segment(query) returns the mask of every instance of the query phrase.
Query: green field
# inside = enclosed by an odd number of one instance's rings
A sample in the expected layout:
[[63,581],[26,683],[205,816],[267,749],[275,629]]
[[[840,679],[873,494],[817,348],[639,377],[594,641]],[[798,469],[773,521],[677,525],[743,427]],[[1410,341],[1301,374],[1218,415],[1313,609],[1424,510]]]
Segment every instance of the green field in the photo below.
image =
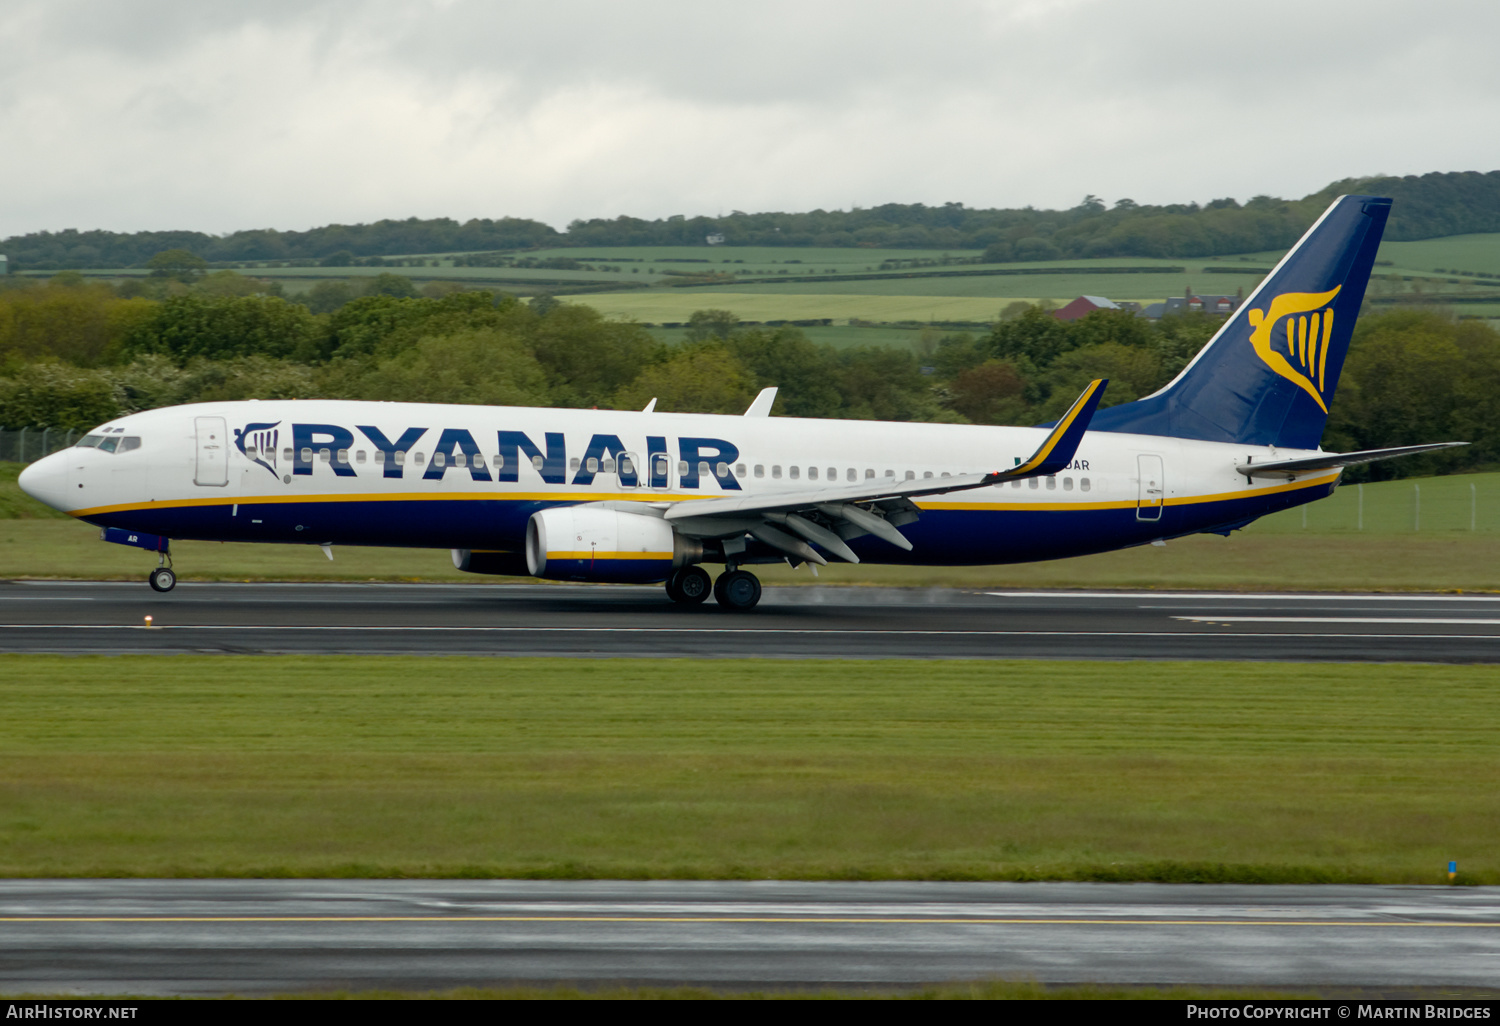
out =
[[1008,300],[961,297],[933,297],[917,295],[853,295],[771,292],[762,294],[696,289],[656,289],[625,293],[599,293],[569,297],[569,301],[593,306],[606,316],[649,323],[686,322],[694,311],[705,309],[729,309],[743,320],[802,319],[832,318],[838,320],[856,318],[887,322],[973,321],[978,322],[995,320]]
[[[1229,538],[1202,535],[1172,541],[1164,547],[1147,546],[1066,560],[1004,566],[943,568],[832,564],[815,579],[808,570],[766,565],[756,571],[770,585],[886,585],[912,587],[1193,588],[1223,590],[1500,590],[1500,474],[1474,474],[1367,485],[1363,489],[1363,529],[1360,525],[1360,488],[1351,485],[1304,509],[1293,510],[1264,519]],[[172,545],[180,580],[319,580],[444,581],[480,584],[532,582],[530,578],[481,577],[454,571],[447,550],[336,547],[332,563],[316,547],[180,541]],[[97,529],[53,512],[21,494],[14,482],[20,466],[0,463],[0,578],[143,579],[156,557],[136,549],[99,542]]]
[[1,655],[0,873],[9,876],[419,876],[763,878],[1086,879],[1439,882],[1454,858],[1468,882],[1500,883],[1493,839],[1499,826],[1500,667],[904,661],[612,661],[405,657],[86,657]]

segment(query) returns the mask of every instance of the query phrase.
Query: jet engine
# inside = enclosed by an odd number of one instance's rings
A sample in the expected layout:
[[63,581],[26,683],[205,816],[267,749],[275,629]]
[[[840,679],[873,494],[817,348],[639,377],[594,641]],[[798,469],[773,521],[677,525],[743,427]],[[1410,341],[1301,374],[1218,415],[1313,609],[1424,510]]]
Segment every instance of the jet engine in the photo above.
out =
[[554,507],[534,514],[528,522],[525,549],[527,566],[532,575],[550,579],[626,583],[647,583],[665,580],[675,568],[700,561],[704,554],[701,542],[680,536],[664,518],[594,506]]

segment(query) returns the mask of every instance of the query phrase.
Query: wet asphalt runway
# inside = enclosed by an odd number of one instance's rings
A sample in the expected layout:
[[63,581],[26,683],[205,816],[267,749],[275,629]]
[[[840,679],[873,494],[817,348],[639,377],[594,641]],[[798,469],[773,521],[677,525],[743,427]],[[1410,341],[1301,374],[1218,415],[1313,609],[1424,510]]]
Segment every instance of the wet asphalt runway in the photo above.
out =
[[0,989],[10,993],[254,994],[335,989],[434,989],[527,982],[684,983],[732,987],[901,984],[1003,978],[1045,982],[1162,983],[1289,987],[1496,987],[1500,976],[1500,888],[1170,886],[1166,885],[709,882],[59,880],[0,882]]
[[712,604],[684,609],[666,601],[659,588],[530,585],[184,584],[162,596],[141,583],[0,582],[0,651],[88,653],[303,653],[836,658],[1065,658],[1492,662],[1500,660],[1500,596],[1421,595],[1000,592],[923,589],[811,587],[768,589],[760,607],[749,613],[727,613]]

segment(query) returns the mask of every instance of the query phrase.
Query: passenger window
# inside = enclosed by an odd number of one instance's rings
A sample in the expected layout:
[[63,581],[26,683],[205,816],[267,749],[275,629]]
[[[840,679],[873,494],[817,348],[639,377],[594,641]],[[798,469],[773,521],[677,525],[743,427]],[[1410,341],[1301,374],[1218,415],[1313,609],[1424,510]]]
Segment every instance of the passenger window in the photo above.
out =
[[493,459],[493,465],[497,470],[502,469],[505,465],[504,457],[500,454],[496,454]]
[[[355,462],[359,464],[365,464],[367,461],[367,455],[365,450],[357,450],[355,456]],[[384,454],[377,453],[378,456]]]
[[635,473],[632,459],[628,456],[622,455],[619,460],[618,466],[620,475],[631,476]]
[[905,472],[904,479],[909,481],[915,479],[915,472],[910,470]]
[[349,461],[349,451],[346,449],[341,449],[337,451],[337,459],[340,464],[347,464]]
[[1065,491],[1069,491],[1073,490],[1074,484],[1072,477],[1067,477],[1063,479],[1063,488]]
[[867,480],[875,478],[875,473],[873,469],[867,468],[864,475]]
[[1046,486],[1048,490],[1056,490],[1057,486],[1057,478],[1053,475],[1048,475],[1046,479]]
[[445,466],[447,461],[445,453],[440,452],[436,452],[433,457],[432,462],[434,466],[441,468]]
[[399,450],[394,453],[396,465],[403,466],[406,461],[406,451],[402,450]]
[[322,462],[327,463],[331,462],[332,455],[330,450],[327,448],[323,448],[319,450],[319,457]]
[[304,447],[301,451],[301,461],[304,463],[311,463],[313,458],[313,453],[311,448]]
[[1090,478],[1085,477],[1080,479],[1080,491],[1087,492],[1091,490]]
[[780,479],[782,476],[782,469],[780,465],[773,465],[771,475],[773,479]]
[[929,471],[925,471],[923,474],[923,479],[930,479],[934,477],[933,472]]
[[597,458],[593,457],[589,457],[586,462],[586,468],[589,474],[596,474],[599,470],[599,462]]
[[836,481],[838,476],[837,473],[837,468],[833,467],[829,467],[827,470],[827,480],[831,481]]
[[570,470],[576,472],[580,467],[580,462],[579,458],[575,457],[570,460]]
[[726,479],[729,475],[729,467],[727,463],[719,462],[715,468],[715,474],[720,479]]
[[539,455],[534,455],[531,460],[532,465],[535,470],[540,471],[542,470],[545,462],[543,457]]
[[373,455],[374,462],[378,465],[384,464],[386,461],[386,454],[384,450],[376,450]]
[[616,467],[614,458],[605,458],[602,462],[602,469],[605,474],[614,474]]
[[140,448],[141,444],[141,439],[137,436],[126,436],[121,439],[118,451],[122,453],[134,450]]
[[425,460],[425,456],[422,452],[413,453],[413,461],[416,466],[422,466]]
[[685,476],[688,474],[689,468],[687,461],[683,460],[678,460],[678,473],[679,477]]
[[453,460],[454,466],[461,468],[466,466],[467,462],[466,454],[462,452],[454,453]]
[[819,468],[815,467],[808,467],[808,480],[817,480],[819,476]]
[[706,477],[711,475],[711,468],[707,461],[699,461],[697,469],[700,478]]
[[942,478],[948,478],[952,475],[948,472],[942,472],[941,475]]
[[485,460],[482,454],[476,454],[472,458],[472,466],[476,468],[485,468]]
[[796,465],[792,465],[788,469],[789,478],[793,480],[798,480],[800,477],[800,467]]
[[1032,477],[1028,479],[1029,487],[1034,490],[1039,488],[1039,479],[1036,477]]
[[764,465],[755,465],[754,470],[754,476],[757,478],[763,478],[765,475],[765,469]]
[[737,464],[735,473],[737,477],[742,479],[746,476],[747,468],[745,464]]
[[856,482],[858,479],[857,469],[852,467],[847,469],[847,481],[852,482]]
[[886,469],[884,476],[889,479],[895,479],[895,473],[893,469]]
[[258,451],[256,447],[252,445],[245,448],[244,452],[247,458],[256,459],[258,454]]
[[293,449],[289,448],[284,448],[282,452],[282,458],[283,462],[291,462],[294,457]]
[[1022,487],[1022,481],[1019,479],[1015,479],[1011,481],[1012,487],[1018,489]]

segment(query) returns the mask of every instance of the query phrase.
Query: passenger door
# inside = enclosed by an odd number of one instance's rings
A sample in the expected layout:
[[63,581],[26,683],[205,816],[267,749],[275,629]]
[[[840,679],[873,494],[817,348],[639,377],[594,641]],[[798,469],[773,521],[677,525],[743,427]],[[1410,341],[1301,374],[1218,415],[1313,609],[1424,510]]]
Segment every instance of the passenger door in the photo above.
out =
[[1160,520],[1164,503],[1164,461],[1160,455],[1150,454],[1138,454],[1139,487],[1136,518],[1140,521],[1154,522]]
[[194,419],[196,440],[195,485],[208,487],[223,487],[228,485],[226,422],[223,417],[198,417]]

